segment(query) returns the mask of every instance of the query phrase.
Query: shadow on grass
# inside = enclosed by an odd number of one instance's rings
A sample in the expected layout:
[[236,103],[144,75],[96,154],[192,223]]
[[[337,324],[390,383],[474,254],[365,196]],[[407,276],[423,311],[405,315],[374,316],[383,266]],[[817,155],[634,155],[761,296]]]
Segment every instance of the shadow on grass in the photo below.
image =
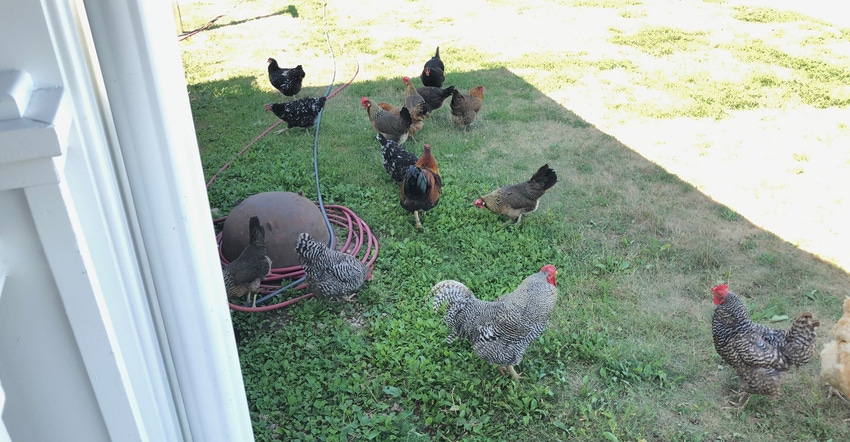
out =
[[189,35],[198,31],[203,30],[209,31],[236,25],[242,24],[256,20],[289,14],[292,18],[298,18],[299,14],[296,5],[288,5],[287,7],[276,12],[271,13],[240,20],[237,20],[221,24],[216,23],[218,20],[226,16],[226,12],[213,18],[208,22],[196,29],[188,31],[184,31],[181,36]]

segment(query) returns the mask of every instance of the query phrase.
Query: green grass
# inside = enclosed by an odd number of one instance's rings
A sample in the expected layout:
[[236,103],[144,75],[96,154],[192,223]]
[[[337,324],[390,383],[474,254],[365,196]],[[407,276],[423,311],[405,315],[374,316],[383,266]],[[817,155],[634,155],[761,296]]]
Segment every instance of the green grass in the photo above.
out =
[[637,32],[631,35],[623,35],[619,30],[612,30],[613,35],[611,41],[617,44],[632,46],[650,54],[656,56],[669,55],[679,51],[697,50],[706,46],[707,41],[703,33],[699,32],[690,32],[679,29],[664,27],[652,27],[650,28],[643,28]]
[[[846,58],[822,60],[803,48],[745,33],[750,22],[735,20],[736,41],[719,41],[714,30],[696,31],[646,24],[635,31],[608,33],[628,21],[656,18],[649,7],[645,17],[624,18],[614,12],[594,40],[571,40],[569,49],[527,44],[519,54],[512,45],[527,35],[485,43],[467,26],[477,20],[522,16],[599,17],[600,10],[572,6],[658,6],[651,2],[471,2],[425,16],[426,2],[408,2],[405,9],[375,1],[359,6],[329,5],[324,20],[320,3],[300,2],[270,10],[266,2],[246,1],[209,29],[180,43],[205,176],[209,177],[277,119],[261,105],[283,99],[267,82],[265,59],[273,55],[284,65],[303,64],[307,74],[301,97],[323,95],[336,69],[335,84],[349,80],[358,61],[361,69],[354,83],[327,103],[320,128],[318,163],[324,202],[348,206],[369,225],[381,245],[373,276],[354,304],[309,300],[271,313],[232,313],[254,433],[257,440],[425,440],[614,441],[848,440],[847,406],[824,395],[818,360],[785,375],[779,398],[754,397],[744,410],[723,410],[724,398],[738,381],[713,350],[709,328],[712,307],[708,287],[725,280],[744,297],[754,319],[785,329],[796,314],[811,310],[823,323],[818,346],[827,340],[849,286],[847,274],[749,221],[741,209],[712,199],[675,173],[646,158],[566,104],[577,95],[604,91],[596,105],[627,121],[733,120],[740,112],[778,111],[797,105],[846,109],[848,103],[835,94],[850,72]],[[399,104],[403,99],[402,75],[416,76],[438,43],[447,66],[447,82],[465,90],[482,83],[487,89],[479,121],[467,132],[450,123],[447,108],[439,109],[407,148],[419,154],[423,143],[431,144],[445,182],[441,203],[423,217],[424,231],[415,230],[412,216],[398,205],[398,188],[383,171],[375,135],[359,102],[361,95]],[[427,293],[436,282],[450,278],[462,281],[484,300],[506,293],[547,262],[558,266],[559,301],[545,333],[530,346],[519,369],[525,378],[517,384],[476,357],[467,342],[445,343],[446,329],[432,309]],[[294,129],[282,135],[268,134],[235,160],[208,190],[212,210],[226,215],[239,200],[264,191],[302,191],[314,201],[313,131]],[[471,205],[475,198],[501,185],[525,180],[544,162],[556,169],[560,182],[541,199],[540,208],[516,226]],[[214,2],[181,4],[186,29],[196,28],[232,5]],[[823,154],[806,146],[795,146],[786,158],[793,167],[814,168]],[[702,154],[735,157],[723,142],[699,140]],[[719,1],[701,5],[731,18],[742,12]],[[701,172],[729,182],[745,178],[710,169]],[[818,40],[815,49],[847,40],[836,30],[833,39]],[[670,155],[690,147],[670,142]],[[336,60],[328,54],[325,24]]]
[[766,23],[786,23],[800,21],[817,21],[795,11],[779,10],[773,8],[765,7],[738,6],[734,8],[734,18],[745,22]]

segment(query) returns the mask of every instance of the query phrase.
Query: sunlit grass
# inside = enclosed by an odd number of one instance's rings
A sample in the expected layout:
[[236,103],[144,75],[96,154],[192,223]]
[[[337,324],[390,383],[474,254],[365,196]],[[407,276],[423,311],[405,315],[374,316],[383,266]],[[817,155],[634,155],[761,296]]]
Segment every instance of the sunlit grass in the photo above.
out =
[[621,31],[613,30],[611,40],[613,43],[632,46],[652,55],[659,56],[668,55],[680,51],[696,50],[707,46],[707,40],[702,32],[690,32],[678,29],[665,27],[648,27],[642,29],[635,33],[630,35],[624,35]]

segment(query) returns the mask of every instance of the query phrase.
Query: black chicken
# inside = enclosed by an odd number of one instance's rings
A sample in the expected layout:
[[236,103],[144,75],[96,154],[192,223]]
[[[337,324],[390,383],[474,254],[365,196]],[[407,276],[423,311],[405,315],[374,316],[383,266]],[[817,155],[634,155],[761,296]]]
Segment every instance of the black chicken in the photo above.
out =
[[401,182],[408,170],[410,166],[415,165],[419,158],[411,152],[405,149],[395,141],[392,140],[379,133],[375,138],[380,142],[383,166],[392,179],[397,182]]
[[284,103],[270,103],[263,106],[267,111],[271,111],[279,118],[287,123],[288,127],[277,132],[279,134],[291,128],[296,127],[310,128],[315,124],[319,113],[323,108],[326,102],[327,98],[323,96],[316,98],[303,98]]
[[425,101],[426,109],[426,115],[430,115],[432,111],[441,107],[446,99],[452,95],[456,88],[453,86],[448,86],[447,88],[443,88],[431,86],[425,86],[417,88],[417,92],[422,96]]
[[422,83],[426,86],[441,87],[445,79],[444,72],[445,68],[443,63],[440,58],[439,51],[439,46],[436,49],[435,55],[425,63],[423,70],[420,76]]
[[286,96],[292,97],[298,94],[302,88],[302,82],[306,74],[300,64],[293,68],[280,68],[277,61],[273,58],[268,58],[268,73],[270,84]]

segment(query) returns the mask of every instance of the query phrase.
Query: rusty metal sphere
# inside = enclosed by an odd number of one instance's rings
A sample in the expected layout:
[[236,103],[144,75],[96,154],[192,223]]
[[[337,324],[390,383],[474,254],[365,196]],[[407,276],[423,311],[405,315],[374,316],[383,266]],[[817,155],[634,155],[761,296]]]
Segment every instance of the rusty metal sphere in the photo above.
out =
[[249,197],[234,207],[224,222],[221,241],[221,250],[224,257],[229,261],[235,260],[248,244],[249,240],[248,224],[251,216],[257,216],[265,230],[265,239],[266,253],[272,260],[272,268],[300,266],[300,258],[294,249],[299,235],[305,231],[315,239],[325,243],[329,242],[329,234],[324,219],[318,206],[307,198],[291,192],[264,192]]

